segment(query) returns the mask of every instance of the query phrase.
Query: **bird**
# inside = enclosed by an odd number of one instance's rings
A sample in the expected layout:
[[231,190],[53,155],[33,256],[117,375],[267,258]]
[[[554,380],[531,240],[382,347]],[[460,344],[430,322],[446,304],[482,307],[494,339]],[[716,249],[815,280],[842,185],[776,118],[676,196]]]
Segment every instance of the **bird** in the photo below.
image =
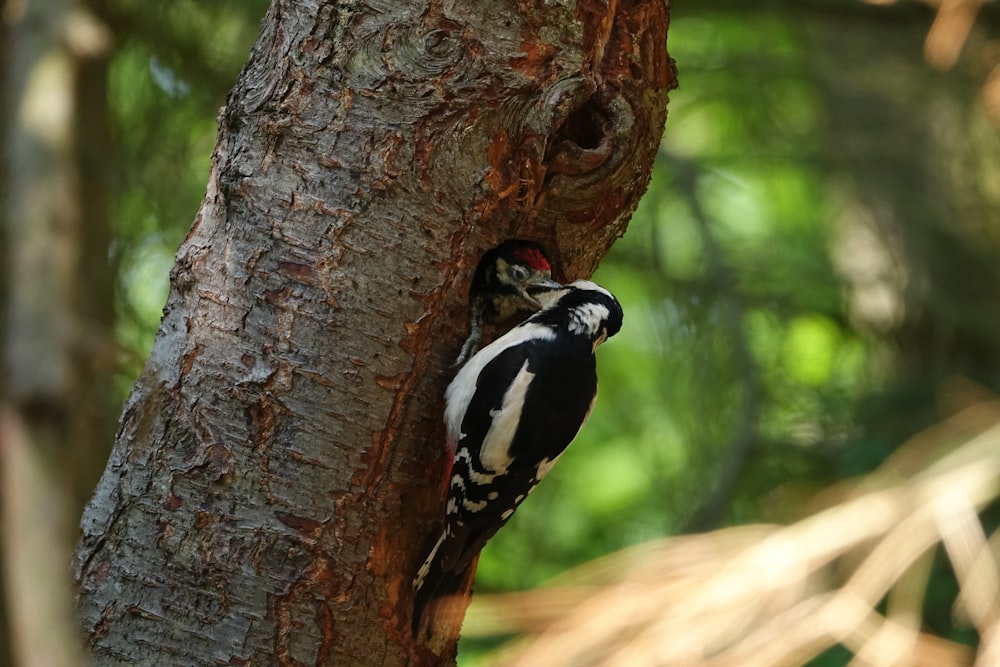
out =
[[[433,634],[439,609],[449,609],[439,601],[455,595],[473,572],[479,551],[511,517],[517,508],[553,466],[587,421],[597,397],[596,348],[621,330],[624,313],[615,296],[595,283],[582,280],[566,285],[527,288],[529,295],[539,303],[541,309],[473,355],[457,374],[446,390],[445,423],[449,450],[453,455],[442,529],[413,582],[414,593],[413,632],[418,638],[423,624]],[[433,610],[425,623],[423,617],[429,608]]]
[[535,312],[542,306],[529,292],[534,289],[556,288],[562,285],[551,279],[551,265],[541,245],[531,241],[511,239],[503,242],[485,253],[478,264],[470,285],[469,302],[470,333],[453,365],[457,367],[477,352],[480,342],[484,323],[500,323],[512,319],[518,312]]

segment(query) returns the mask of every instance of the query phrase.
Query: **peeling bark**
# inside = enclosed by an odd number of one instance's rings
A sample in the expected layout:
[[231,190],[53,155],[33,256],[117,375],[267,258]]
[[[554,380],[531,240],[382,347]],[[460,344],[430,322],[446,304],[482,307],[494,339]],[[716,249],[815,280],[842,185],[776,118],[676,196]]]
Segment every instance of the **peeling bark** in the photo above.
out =
[[84,520],[78,553],[79,613],[98,664],[129,664],[155,654],[162,664],[439,664],[453,661],[456,637],[442,638],[436,653],[410,640],[411,581],[439,516],[445,467],[441,398],[465,329],[465,293],[479,254],[505,237],[538,239],[549,248],[563,279],[588,275],[624,227],[648,181],[675,76],[665,48],[668,14],[662,0],[575,4],[446,1],[417,6],[386,0],[318,5],[277,0],[263,22],[261,35],[219,118],[220,129],[206,198],[177,258],[165,313],[151,356],[125,407],[114,451]]

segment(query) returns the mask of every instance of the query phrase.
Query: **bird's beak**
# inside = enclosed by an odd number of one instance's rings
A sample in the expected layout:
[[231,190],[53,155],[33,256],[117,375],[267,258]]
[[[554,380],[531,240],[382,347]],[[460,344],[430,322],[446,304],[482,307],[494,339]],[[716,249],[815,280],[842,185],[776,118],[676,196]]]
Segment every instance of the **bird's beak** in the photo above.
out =
[[545,278],[540,278],[529,283],[528,288],[529,291],[540,291],[558,289],[562,289],[564,286],[560,283],[551,279]]
[[541,278],[531,281],[522,293],[523,298],[533,305],[536,310],[541,310],[544,306],[531,294],[561,289],[564,287],[561,283],[547,278]]

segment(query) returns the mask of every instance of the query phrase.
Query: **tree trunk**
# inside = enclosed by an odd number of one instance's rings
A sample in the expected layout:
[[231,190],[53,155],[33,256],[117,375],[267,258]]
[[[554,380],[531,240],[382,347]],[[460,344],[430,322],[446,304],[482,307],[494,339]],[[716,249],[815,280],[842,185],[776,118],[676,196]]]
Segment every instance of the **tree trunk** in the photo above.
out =
[[114,451],[84,519],[78,554],[79,612],[98,664],[129,664],[155,656],[163,664],[434,664],[453,661],[456,637],[441,638],[433,651],[410,640],[411,581],[441,514],[445,458],[441,397],[465,331],[465,297],[474,263],[485,249],[508,237],[532,238],[547,245],[563,278],[587,275],[624,227],[647,183],[675,75],[665,49],[667,10],[662,0],[558,4],[452,0],[420,6],[387,0],[320,5],[276,0],[263,21],[261,35],[224,108],[206,198],[177,257],[165,312],[152,353],[125,407]]
[[76,519],[99,473],[113,430],[108,387],[113,366],[112,294],[108,255],[107,190],[103,160],[107,150],[105,95],[106,65],[110,47],[109,34],[80,1],[69,0],[34,0],[6,4],[3,16],[9,24],[9,51],[4,63],[3,174],[4,259],[3,400],[0,409],[0,541],[3,553],[3,591],[9,627],[10,646],[16,665],[53,667],[82,664],[79,637],[74,616],[70,566]]

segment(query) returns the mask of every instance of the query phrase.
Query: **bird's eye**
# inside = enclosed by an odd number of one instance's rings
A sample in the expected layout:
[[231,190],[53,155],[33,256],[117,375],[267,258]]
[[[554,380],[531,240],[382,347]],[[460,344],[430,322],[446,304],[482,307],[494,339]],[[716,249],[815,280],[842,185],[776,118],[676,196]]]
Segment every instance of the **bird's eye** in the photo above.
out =
[[522,281],[527,279],[529,275],[528,269],[523,266],[519,265],[511,265],[511,275],[515,280]]

